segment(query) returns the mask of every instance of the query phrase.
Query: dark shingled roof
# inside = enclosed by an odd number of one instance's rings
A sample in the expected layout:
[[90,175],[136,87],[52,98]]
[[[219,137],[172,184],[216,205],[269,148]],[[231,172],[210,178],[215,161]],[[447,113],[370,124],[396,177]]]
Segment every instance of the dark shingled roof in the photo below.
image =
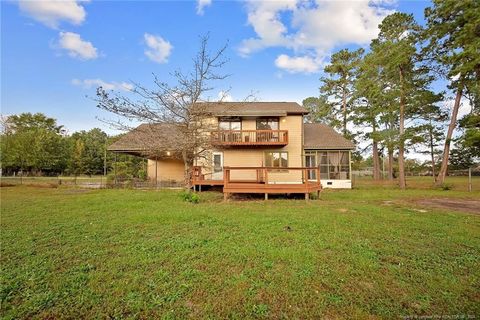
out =
[[355,145],[351,142],[338,133],[332,128],[324,124],[320,124],[316,123],[312,124],[307,122],[304,126],[304,149],[354,149]]
[[201,103],[197,103],[196,108],[204,108],[201,112],[209,113],[215,116],[284,116],[292,114],[307,114],[309,111],[295,102],[203,102]]
[[[175,152],[182,143],[183,133],[180,126],[173,124],[143,124],[122,136],[115,142],[108,147],[109,151],[142,155],[149,155],[154,150],[171,150]],[[354,149],[355,145],[327,125],[321,124],[304,124],[304,149]]]
[[136,128],[122,136],[115,142],[108,147],[109,151],[137,154],[148,154],[151,150],[160,149],[167,149],[176,150],[181,141],[183,134],[180,126],[173,124],[158,123],[156,124],[142,124]]

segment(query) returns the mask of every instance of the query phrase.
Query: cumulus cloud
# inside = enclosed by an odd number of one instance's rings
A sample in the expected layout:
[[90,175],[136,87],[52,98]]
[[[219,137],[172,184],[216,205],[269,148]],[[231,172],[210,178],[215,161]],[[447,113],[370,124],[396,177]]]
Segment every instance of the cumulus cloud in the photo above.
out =
[[31,0],[19,0],[19,6],[20,10],[33,18],[51,28],[57,28],[61,21],[65,21],[75,25],[80,25],[85,20],[86,14],[84,7],[79,3],[85,1],[67,0],[52,0],[54,1],[46,0],[41,1]]
[[151,60],[158,63],[164,63],[168,62],[168,58],[170,55],[173,48],[169,41],[164,40],[161,36],[153,35],[145,32],[144,37],[145,43],[148,48],[144,52],[147,57]]
[[[457,119],[461,119],[462,118],[466,115],[471,113],[473,108],[472,109],[472,105],[470,103],[469,99],[463,98],[462,97],[457,117]],[[451,114],[451,111],[450,110],[453,109],[454,102],[455,100],[453,99],[449,101],[447,101],[448,110],[449,110],[449,114]]]
[[86,41],[82,39],[80,35],[75,33],[69,32],[60,32],[59,37],[58,46],[62,49],[66,50],[69,56],[83,60],[97,59],[98,55],[97,48],[95,48],[91,42]]
[[[239,48],[239,55],[247,56],[257,51],[270,47],[282,47],[293,51],[297,56],[302,55],[301,59],[297,57],[288,59],[283,55],[278,56],[277,60],[284,63],[276,63],[277,66],[282,65],[288,66],[301,63],[310,65],[305,70],[310,73],[313,68],[312,61],[317,63],[327,57],[336,46],[352,44],[359,45],[366,45],[377,36],[379,31],[378,26],[385,16],[393,12],[387,9],[383,4],[391,4],[390,0],[381,0],[373,1],[367,0],[345,1],[319,1],[315,3],[299,0],[273,1],[247,1],[248,24],[252,26],[257,36],[243,40]],[[282,19],[282,15],[288,15],[291,19]]]
[[275,64],[278,68],[283,69],[291,73],[313,73],[319,71],[322,62],[315,58],[308,56],[303,56],[291,57],[285,54],[281,54],[275,59]]
[[197,11],[196,11],[198,15],[203,15],[204,13],[204,8],[211,5],[212,1],[213,0],[197,0]]
[[95,88],[100,86],[104,89],[109,90],[117,90],[130,91],[134,89],[133,85],[129,83],[123,82],[107,82],[97,78],[98,79],[82,79],[84,80],[76,79],[72,79],[71,83],[74,85],[82,87],[86,89]]

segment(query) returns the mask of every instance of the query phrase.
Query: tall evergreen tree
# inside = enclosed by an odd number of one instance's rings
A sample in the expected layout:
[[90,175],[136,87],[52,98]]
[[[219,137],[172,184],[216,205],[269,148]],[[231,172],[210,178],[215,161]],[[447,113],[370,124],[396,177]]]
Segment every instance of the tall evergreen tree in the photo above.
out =
[[411,112],[408,108],[413,104],[408,100],[415,87],[415,83],[421,76],[420,70],[415,68],[414,58],[416,53],[415,42],[420,28],[411,15],[403,13],[395,13],[386,17],[379,26],[380,30],[379,37],[372,42],[372,49],[383,69],[385,81],[389,84],[390,90],[398,99],[398,134],[399,132],[398,151],[399,183],[401,189],[406,189],[405,170],[405,119],[407,114]]
[[433,5],[425,10],[425,15],[427,22],[427,27],[424,33],[426,44],[423,51],[424,59],[432,63],[437,63],[438,70],[446,79],[450,81],[449,88],[455,92],[455,100],[453,106],[449,125],[446,136],[441,167],[438,176],[437,183],[443,184],[447,173],[451,140],[457,122],[458,112],[463,94],[466,87],[477,92],[480,79],[480,0],[433,0]]
[[327,97],[323,96],[317,97],[309,97],[303,100],[302,104],[310,113],[306,116],[306,121],[312,123],[323,123],[332,127],[338,127],[340,124],[333,111],[332,105],[328,102]]
[[364,51],[362,48],[355,51],[350,51],[347,49],[343,49],[331,56],[330,64],[325,67],[324,70],[326,77],[322,77],[321,80],[323,84],[320,88],[321,95],[325,95],[331,104],[341,120],[341,129],[344,136],[351,139],[351,133],[347,130],[347,125],[350,120],[350,116],[353,110],[352,109],[353,88],[355,80],[356,71],[363,55]]

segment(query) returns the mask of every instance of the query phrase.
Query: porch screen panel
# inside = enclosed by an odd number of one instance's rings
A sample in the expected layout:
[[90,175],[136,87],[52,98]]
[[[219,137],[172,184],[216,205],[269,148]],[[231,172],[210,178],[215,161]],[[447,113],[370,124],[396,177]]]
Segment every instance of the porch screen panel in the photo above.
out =
[[341,151],[340,154],[340,166],[341,164],[340,171],[340,179],[341,179],[345,180],[350,179],[350,173],[349,156],[349,152],[347,151]]
[[340,153],[337,151],[329,151],[328,153],[329,173],[329,179],[340,179]]
[[320,178],[323,179],[329,179],[328,165],[327,152],[318,152],[317,157],[320,168]]

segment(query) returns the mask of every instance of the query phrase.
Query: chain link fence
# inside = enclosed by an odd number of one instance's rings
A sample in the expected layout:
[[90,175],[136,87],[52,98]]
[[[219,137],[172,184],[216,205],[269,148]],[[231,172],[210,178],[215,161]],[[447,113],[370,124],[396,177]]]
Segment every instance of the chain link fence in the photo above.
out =
[[[449,170],[446,178],[444,184],[438,186],[431,172],[419,172],[407,171],[406,174],[407,186],[425,189],[438,187],[447,190],[452,189],[460,191],[480,191],[480,170],[477,168],[470,168],[472,169],[453,170]],[[358,187],[371,185],[375,185],[396,186],[398,183],[398,173],[395,171],[393,180],[388,180],[388,172],[382,170],[380,175],[382,178],[377,181],[373,181],[373,172],[372,168],[368,168],[361,170],[352,170],[352,187]]]
[[53,188],[62,186],[88,188],[94,189],[109,188],[127,188],[150,189],[179,188],[183,188],[182,184],[174,180],[164,180],[155,182],[155,181],[136,178],[126,178],[107,176],[80,176],[76,177],[66,176],[49,177],[41,176],[1,176],[0,181],[2,186],[10,186],[21,185],[43,187],[51,187]]

